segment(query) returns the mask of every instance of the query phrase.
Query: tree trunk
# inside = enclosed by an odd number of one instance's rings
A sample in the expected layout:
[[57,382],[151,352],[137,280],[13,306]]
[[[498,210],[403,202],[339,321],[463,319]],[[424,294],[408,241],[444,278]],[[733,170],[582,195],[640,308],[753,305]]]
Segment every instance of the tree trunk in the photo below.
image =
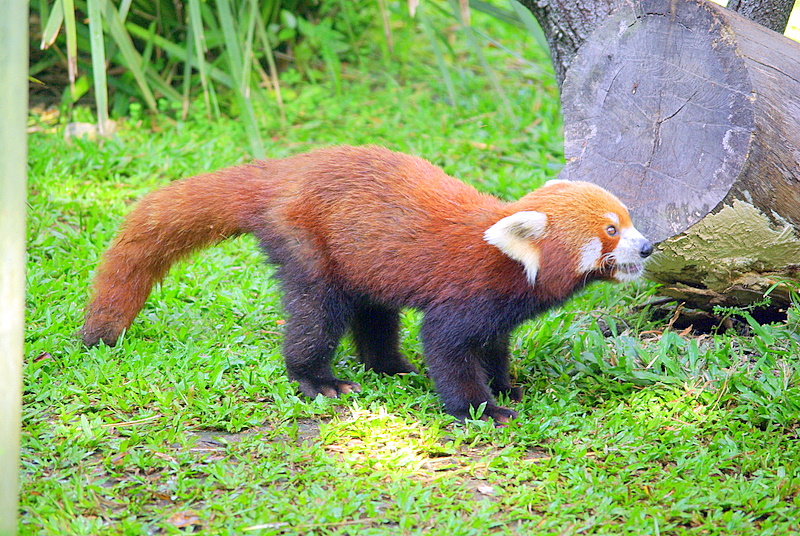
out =
[[614,11],[622,7],[632,7],[632,0],[583,0],[579,2],[572,2],[564,0],[519,0],[521,4],[531,11],[541,27],[547,39],[557,82],[561,87],[568,68],[579,48],[594,30]]
[[618,194],[628,205],[638,228],[655,241],[663,241],[648,270],[651,278],[664,284],[663,292],[704,308],[716,305],[743,305],[756,301],[769,289],[775,306],[785,306],[800,282],[800,45],[733,12],[703,0],[636,0],[633,6],[617,10],[596,30],[573,60],[563,85],[566,165],[560,178],[591,180]]
[[784,33],[786,29],[791,13],[796,0],[729,0],[727,6],[728,8],[757,23],[779,33]]

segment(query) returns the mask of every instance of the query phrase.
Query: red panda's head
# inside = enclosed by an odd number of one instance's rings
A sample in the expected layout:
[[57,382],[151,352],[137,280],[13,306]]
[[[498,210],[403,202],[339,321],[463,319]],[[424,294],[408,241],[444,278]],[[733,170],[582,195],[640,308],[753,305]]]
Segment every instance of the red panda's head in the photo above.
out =
[[599,186],[586,182],[553,180],[507,207],[512,213],[491,226],[483,235],[487,242],[497,247],[505,254],[523,264],[529,281],[534,285],[541,261],[541,246],[544,241],[552,241],[565,249],[570,262],[564,269],[573,271],[576,278],[591,274],[596,277],[624,282],[638,279],[644,271],[644,261],[652,252],[653,246],[633,225],[627,209],[619,199]]

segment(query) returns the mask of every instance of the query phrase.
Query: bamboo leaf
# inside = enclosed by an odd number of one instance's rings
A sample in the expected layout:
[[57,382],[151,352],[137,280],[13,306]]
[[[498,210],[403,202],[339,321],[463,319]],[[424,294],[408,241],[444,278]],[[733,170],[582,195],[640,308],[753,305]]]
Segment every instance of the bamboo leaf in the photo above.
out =
[[42,34],[41,49],[49,48],[55,42],[64,20],[64,10],[62,0],[55,0],[54,4],[46,23]]
[[[523,29],[525,27],[517,13],[513,10],[505,9],[481,0],[470,0],[470,7],[477,11],[482,12],[503,23]],[[516,3],[515,0],[508,0],[512,4]]]
[[146,71],[148,66],[152,64],[153,53],[155,48],[154,43],[154,37],[158,34],[156,33],[157,27],[157,21],[152,21],[149,26],[144,41],[145,45],[144,49],[141,53],[141,68]]
[[549,54],[549,45],[543,30],[530,11],[515,0],[509,0],[509,2],[516,13],[519,19],[536,42],[540,48]]
[[75,91],[75,81],[77,77],[77,36],[75,19],[74,4],[73,0],[63,0],[63,9],[65,30],[67,46],[67,54],[68,72],[71,91]]
[[461,15],[460,5],[456,4],[456,0],[450,0],[453,9],[456,14],[463,32],[467,39],[468,44],[478,59],[491,85],[501,102],[506,115],[517,124],[518,119],[505,92],[500,84],[494,71],[485,56],[481,47],[477,41],[471,27],[467,25]]
[[255,27],[258,20],[258,2],[251,0],[248,3],[250,8],[249,10],[247,24],[247,33],[245,41],[245,49],[243,57],[243,90],[249,90],[250,86],[250,78],[251,70],[249,67],[254,63],[253,52],[253,44],[255,32]]
[[118,13],[121,20],[124,21],[126,20],[130,7],[132,3],[132,0],[122,0],[119,7]]
[[[281,118],[281,123],[284,127],[286,123],[286,118],[283,100],[276,66],[272,51],[273,50],[262,20],[257,27],[258,34],[264,48],[269,70],[269,78],[275,92],[277,102]],[[257,0],[250,0],[254,2]]]
[[219,18],[225,41],[226,51],[230,59],[230,65],[232,69],[234,81],[238,84],[242,81],[242,55],[229,0],[218,0],[217,3]]
[[[189,0],[189,29],[197,56],[195,63],[199,73],[201,84],[206,105],[206,109],[209,116],[212,112],[212,96],[209,84],[205,56],[206,48],[205,41],[204,28],[202,22],[199,0]],[[187,53],[186,63],[192,66],[192,59]],[[219,111],[214,100],[215,105],[213,109],[217,117],[219,115]]]
[[234,82],[234,89],[240,109],[241,116],[249,139],[252,155],[257,158],[263,158],[264,154],[263,143],[260,136],[251,99],[249,97],[249,89],[245,85],[244,67],[238,38],[229,0],[217,0],[217,8],[224,37],[228,56]]
[[108,92],[106,74],[105,45],[102,23],[101,8],[98,0],[87,0],[87,6],[88,10],[92,67],[98,123],[98,129],[101,136],[108,136]]
[[[183,95],[181,117],[184,121],[188,116],[189,106],[190,102],[191,80],[191,62],[194,51],[194,39],[192,26],[188,23],[187,27],[186,54],[186,61],[183,62]],[[206,110],[207,118],[211,120],[210,109],[207,105]],[[206,102],[208,105],[208,100],[206,95]]]
[[141,57],[134,47],[130,37],[122,23],[116,10],[112,4],[107,0],[98,0],[110,33],[121,53],[123,57],[125,65],[132,73],[141,91],[147,105],[152,111],[157,111],[157,106],[155,98],[147,82],[147,78],[141,66]]
[[390,56],[394,54],[394,44],[389,15],[389,11],[386,4],[387,0],[377,0],[379,9],[381,15],[381,19],[386,45],[384,53],[384,61],[388,63]]
[[[125,27],[132,36],[144,39],[152,38],[154,44],[165,51],[168,55],[182,61],[188,61],[190,60],[184,48],[158,35],[151,36],[150,32],[146,29],[129,22]],[[191,60],[192,66],[200,70],[202,64],[202,69],[209,77],[226,86],[231,88],[235,85],[232,77],[220,69],[213,66],[202,60],[193,57]]]

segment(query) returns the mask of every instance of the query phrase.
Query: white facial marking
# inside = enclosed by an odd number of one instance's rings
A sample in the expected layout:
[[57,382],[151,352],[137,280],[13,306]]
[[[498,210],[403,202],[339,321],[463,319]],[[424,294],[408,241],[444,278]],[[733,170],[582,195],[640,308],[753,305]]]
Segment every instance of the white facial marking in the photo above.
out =
[[580,250],[580,257],[578,265],[579,274],[580,273],[588,272],[597,268],[602,254],[602,244],[599,238],[595,237],[583,245]]
[[530,285],[534,285],[540,263],[540,250],[530,241],[543,237],[547,227],[547,218],[545,214],[534,211],[521,211],[500,220],[485,231],[484,236],[485,241],[495,246],[506,255],[522,264]]
[[641,254],[643,246],[648,243],[647,239],[637,230],[632,227],[628,227],[621,230],[619,243],[616,248],[611,252],[610,257],[616,266],[613,276],[616,280],[623,282],[632,281],[638,279],[642,274],[644,270],[644,260]]
[[605,213],[605,217],[610,220],[617,225],[619,225],[620,221],[618,216],[616,213],[610,212],[606,214]]

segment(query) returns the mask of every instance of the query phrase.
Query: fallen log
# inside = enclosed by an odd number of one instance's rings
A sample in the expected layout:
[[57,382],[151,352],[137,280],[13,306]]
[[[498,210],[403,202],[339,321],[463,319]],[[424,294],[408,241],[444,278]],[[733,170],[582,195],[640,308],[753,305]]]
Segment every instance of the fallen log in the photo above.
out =
[[800,285],[800,44],[706,0],[638,0],[612,14],[583,44],[567,72],[562,93],[567,163],[559,178],[593,181],[618,194],[629,207],[639,229],[660,245],[649,268],[649,277],[663,284],[662,292],[705,310],[717,305],[742,306],[757,302],[768,292],[774,307],[785,308]]

